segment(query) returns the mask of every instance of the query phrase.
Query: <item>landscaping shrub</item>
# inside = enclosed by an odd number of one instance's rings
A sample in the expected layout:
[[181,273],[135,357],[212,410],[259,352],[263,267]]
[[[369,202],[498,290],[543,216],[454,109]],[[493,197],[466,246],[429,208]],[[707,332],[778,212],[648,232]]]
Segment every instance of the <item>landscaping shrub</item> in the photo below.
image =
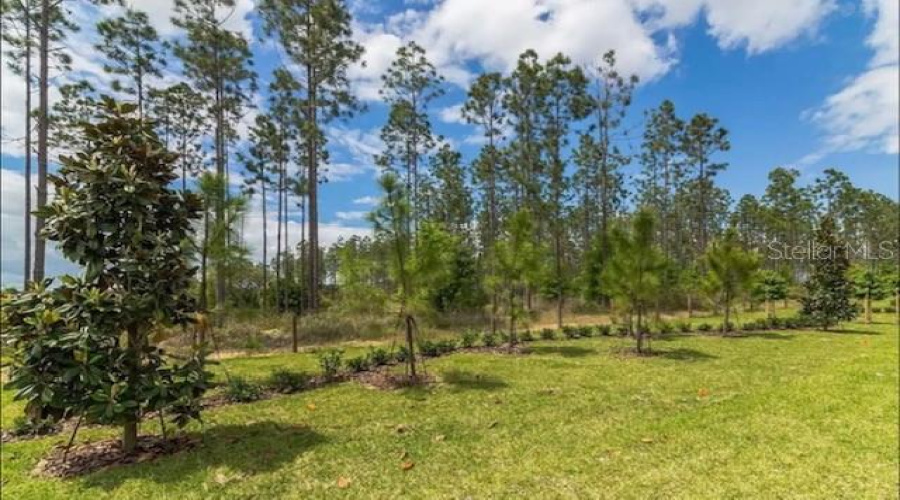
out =
[[753,322],[746,322],[741,325],[741,330],[749,332],[750,331],[755,331],[759,328],[757,328],[757,324],[754,320]]
[[770,329],[779,329],[783,327],[784,323],[782,319],[777,317],[772,317],[767,320]]
[[263,394],[262,388],[257,384],[251,382],[242,377],[234,376],[236,377],[229,377],[224,387],[224,395],[228,401],[237,403],[242,402],[249,402],[258,400],[262,398]]
[[519,339],[523,342],[530,342],[535,340],[533,333],[529,330],[527,330],[521,334]]
[[461,335],[460,341],[460,345],[465,348],[469,348],[474,347],[478,340],[478,333],[472,330],[465,330]]
[[435,342],[428,340],[423,340],[418,343],[419,352],[424,356],[435,357],[440,355],[439,345]]
[[627,325],[621,324],[623,325],[618,325],[616,328],[616,333],[621,336],[627,336],[631,334],[630,329]]
[[320,367],[325,378],[330,380],[336,377],[340,371],[342,366],[343,350],[330,348],[318,351],[316,355],[318,359]]
[[708,332],[712,330],[712,325],[704,322],[705,323],[700,323],[697,328],[698,331],[703,332]]
[[884,312],[883,308],[879,307],[874,307],[871,309],[873,313],[880,313]]
[[598,330],[600,335],[603,336],[610,336],[612,330],[611,325],[605,324],[598,326]]
[[394,356],[397,361],[401,363],[406,362],[409,357],[409,351],[406,345],[402,345],[398,347],[396,354]]
[[370,368],[370,361],[368,356],[360,356],[356,357],[348,358],[346,362],[347,366],[351,371],[356,373],[366,371]]
[[490,332],[484,332],[482,335],[482,342],[485,347],[494,347],[498,344],[498,340],[496,335]]
[[690,333],[694,330],[690,322],[684,321],[680,322],[678,326],[679,330],[683,333]]
[[543,328],[540,333],[540,337],[545,340],[551,340],[555,339],[556,335],[556,331],[552,329],[548,328]]
[[60,430],[60,426],[54,419],[50,417],[43,419],[30,419],[25,416],[17,416],[13,421],[10,431],[11,434],[17,436],[42,436],[56,433]]
[[448,354],[456,351],[458,346],[454,340],[449,339],[445,339],[437,342],[438,350],[440,354]]
[[673,325],[671,323],[662,321],[664,322],[660,322],[658,327],[659,329],[659,333],[662,334],[669,334],[673,333],[675,329]]
[[593,327],[589,326],[582,326],[577,329],[577,331],[579,336],[585,338],[589,338],[593,336],[594,331]]
[[300,371],[295,371],[284,369],[275,369],[270,376],[267,385],[276,392],[288,394],[301,391],[305,389],[309,384],[311,377],[308,373]]
[[735,331],[736,327],[734,323],[729,321],[730,322],[726,322],[719,325],[719,330],[723,332],[730,332]]
[[391,360],[391,355],[386,349],[378,347],[379,348],[371,348],[368,354],[368,357],[371,365],[376,366],[380,366],[389,364]]
[[575,339],[579,337],[579,329],[573,326],[566,325],[562,327],[563,336],[568,339]]

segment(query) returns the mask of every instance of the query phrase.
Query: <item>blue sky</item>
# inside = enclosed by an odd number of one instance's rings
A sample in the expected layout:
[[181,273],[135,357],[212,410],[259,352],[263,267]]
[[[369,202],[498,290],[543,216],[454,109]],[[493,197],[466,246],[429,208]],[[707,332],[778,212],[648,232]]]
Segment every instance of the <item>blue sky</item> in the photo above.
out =
[[[810,181],[827,166],[846,170],[855,184],[898,198],[898,124],[897,0],[819,0],[735,2],[728,0],[510,0],[499,2],[469,0],[366,2],[349,2],[355,15],[354,36],[365,46],[367,66],[351,70],[354,88],[369,110],[346,123],[335,123],[329,132],[333,162],[331,180],[321,188],[323,241],[368,231],[361,217],[377,194],[372,154],[379,150],[378,130],[385,118],[385,107],[377,98],[378,79],[400,44],[412,39],[423,45],[447,80],[446,95],[434,104],[433,126],[471,159],[479,147],[465,139],[476,132],[460,122],[453,108],[464,100],[466,83],[482,69],[507,71],[523,49],[533,48],[546,58],[561,49],[581,64],[591,65],[606,49],[616,49],[623,69],[642,77],[626,127],[634,131],[629,143],[636,153],[644,111],[669,98],[683,117],[702,111],[717,117],[731,133],[732,149],[720,157],[731,165],[718,179],[736,198],[745,193],[760,194],[765,189],[767,172],[776,166],[792,166],[802,171],[804,181]],[[2,283],[17,282],[21,276],[22,165],[21,136],[24,97],[20,80],[4,68],[2,88]],[[73,1],[75,18],[84,28],[69,41],[75,60],[73,71],[55,78],[57,84],[76,78],[88,78],[101,90],[109,85],[91,46],[99,11]],[[270,41],[260,40],[252,0],[238,0],[227,26],[251,36],[262,88],[280,60]],[[144,5],[162,36],[176,40],[180,33],[170,24],[171,0]],[[261,241],[259,202],[248,222],[248,241],[258,255]],[[47,267],[50,273],[71,270],[54,252]],[[170,64],[164,84],[178,79],[177,62]],[[300,234],[296,219],[290,231]]]

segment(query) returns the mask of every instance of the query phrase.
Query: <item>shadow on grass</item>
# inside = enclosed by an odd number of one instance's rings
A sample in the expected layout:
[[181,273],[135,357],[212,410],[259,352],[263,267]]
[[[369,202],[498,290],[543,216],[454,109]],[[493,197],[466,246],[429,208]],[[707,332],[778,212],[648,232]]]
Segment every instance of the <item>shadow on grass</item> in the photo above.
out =
[[563,346],[535,346],[528,348],[532,353],[540,355],[543,354],[559,355],[565,357],[583,357],[595,354],[598,352],[593,349],[577,346],[571,346],[565,345]]
[[675,348],[677,349],[659,350],[652,350],[652,356],[675,360],[688,361],[703,361],[717,358],[718,357],[707,353],[693,349],[685,348]]
[[508,384],[496,376],[476,373],[459,370],[452,370],[441,373],[441,381],[451,386],[456,390],[480,390],[489,391],[502,389],[508,387]]
[[199,434],[201,441],[196,448],[141,464],[122,465],[95,472],[82,478],[86,486],[112,490],[131,479],[149,480],[158,483],[174,483],[186,480],[201,481],[206,470],[221,467],[226,469],[229,481],[275,470],[313,448],[326,442],[326,437],[306,426],[285,424],[267,421],[243,425],[229,425],[215,426]]
[[794,337],[794,335],[772,332],[742,332],[731,337],[733,338],[739,339],[742,338],[759,338],[773,340],[792,340]]
[[879,336],[883,334],[877,331],[854,329],[846,329],[840,328],[838,329],[832,329],[826,330],[818,329],[814,330],[815,332],[828,334],[849,335],[858,335],[875,336]]

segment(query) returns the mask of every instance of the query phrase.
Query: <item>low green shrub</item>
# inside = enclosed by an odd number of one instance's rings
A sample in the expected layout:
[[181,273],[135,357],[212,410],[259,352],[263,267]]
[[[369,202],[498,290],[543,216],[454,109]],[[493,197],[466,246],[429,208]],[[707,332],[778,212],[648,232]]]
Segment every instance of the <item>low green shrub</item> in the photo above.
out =
[[346,363],[349,370],[355,373],[366,371],[370,369],[370,360],[368,356],[360,356],[347,359]]
[[623,325],[618,325],[616,328],[616,333],[621,336],[627,336],[631,333],[630,329],[628,325],[622,324]]
[[872,310],[872,313],[882,313],[883,311],[884,310],[880,307],[874,307],[870,310]]
[[556,338],[556,331],[552,329],[548,328],[545,328],[541,330],[540,335],[541,339],[546,340],[552,340]]
[[237,403],[242,402],[249,402],[258,400],[262,398],[263,394],[262,388],[257,384],[253,383],[242,377],[235,376],[228,378],[224,387],[224,393],[225,397],[228,401]]
[[675,326],[668,322],[663,321],[658,324],[659,334],[672,334],[675,330]]
[[380,366],[389,364],[391,361],[391,356],[389,352],[385,349],[380,347],[370,348],[368,355],[369,361],[372,366]]
[[406,345],[402,345],[398,347],[397,351],[394,356],[397,361],[401,363],[406,362],[409,358],[409,350]]
[[693,327],[691,323],[687,321],[683,321],[678,324],[678,328],[680,332],[685,333],[690,333],[693,331]]
[[475,346],[478,340],[478,333],[473,330],[467,329],[461,334],[460,341],[460,345],[465,348],[470,348]]
[[578,327],[577,331],[579,336],[585,338],[589,338],[593,336],[594,334],[594,328],[591,326],[580,326],[582,327]]
[[487,331],[482,333],[482,342],[485,347],[495,347],[498,343],[498,339],[496,335],[491,332]]
[[598,329],[599,335],[604,336],[610,336],[612,331],[611,325],[606,324],[598,325]]
[[565,338],[570,339],[574,339],[578,338],[580,333],[578,328],[573,326],[567,325],[562,326],[562,331]]
[[697,330],[701,332],[708,332],[712,330],[712,325],[704,322],[705,323],[701,323],[697,326]]
[[530,342],[535,341],[533,333],[529,330],[524,331],[519,337],[519,339],[523,342]]
[[308,387],[312,377],[308,373],[300,371],[294,371],[283,369],[276,369],[270,375],[267,384],[274,391],[287,394],[301,391]]
[[729,321],[728,323],[724,322],[719,325],[719,330],[723,332],[730,332],[735,331],[736,327],[734,323]]
[[335,378],[339,373],[342,367],[343,354],[343,350],[339,349],[330,348],[319,350],[316,354],[324,377],[329,380]]
[[20,416],[15,417],[10,428],[10,433],[15,436],[41,436],[53,434],[59,432],[61,428],[60,424],[51,417],[43,419],[30,419],[25,416]]

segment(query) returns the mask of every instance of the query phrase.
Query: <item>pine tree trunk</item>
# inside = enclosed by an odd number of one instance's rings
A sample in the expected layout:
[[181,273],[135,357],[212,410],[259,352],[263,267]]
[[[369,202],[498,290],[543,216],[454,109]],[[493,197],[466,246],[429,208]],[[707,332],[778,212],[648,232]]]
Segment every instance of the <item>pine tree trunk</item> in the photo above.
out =
[[866,324],[872,324],[872,302],[870,293],[867,291],[864,301],[864,308],[865,320]]
[[[51,13],[50,0],[41,0],[41,5],[39,35],[39,98],[38,121],[38,149],[37,153],[38,169],[36,209],[41,210],[47,202],[48,137],[49,129],[49,46],[50,42],[49,29]],[[44,279],[45,267],[46,241],[41,234],[45,223],[44,218],[40,216],[36,218],[33,280],[38,283]]]
[[266,191],[265,179],[261,179],[262,205],[262,216],[263,239],[262,258],[263,262],[262,269],[262,289],[261,306],[264,313],[267,309],[267,305],[268,297],[267,293],[268,289],[268,270],[267,247],[267,224]]
[[413,327],[414,321],[412,316],[406,315],[406,338],[408,353],[408,367],[411,381],[417,380],[416,363],[414,348],[414,336]]
[[292,316],[292,352],[297,354],[298,350],[298,315],[295,310],[295,312]]
[[27,290],[29,285],[32,272],[31,266],[32,248],[32,217],[31,213],[32,167],[31,163],[32,157],[31,106],[31,43],[32,39],[31,30],[31,5],[29,1],[26,8],[25,29],[25,88],[26,92],[25,101],[26,112],[25,121],[25,157],[24,174],[25,178],[24,237],[24,258],[23,281],[23,290]]

